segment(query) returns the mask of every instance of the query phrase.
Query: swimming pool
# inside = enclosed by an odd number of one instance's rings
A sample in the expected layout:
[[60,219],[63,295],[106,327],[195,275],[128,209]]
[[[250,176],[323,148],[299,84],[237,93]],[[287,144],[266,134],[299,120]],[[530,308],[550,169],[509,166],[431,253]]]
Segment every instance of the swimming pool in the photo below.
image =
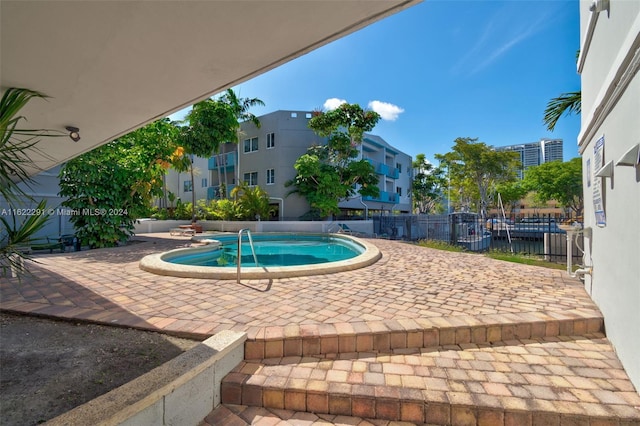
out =
[[[370,265],[379,259],[381,255],[377,247],[365,241],[342,234],[261,233],[253,233],[252,237],[258,262],[256,266],[246,233],[243,237],[241,265],[241,278],[276,278],[324,274],[355,269]],[[237,234],[225,233],[193,237],[192,241],[210,243],[203,247],[179,249],[147,256],[140,261],[140,268],[157,274],[184,277],[226,279],[237,279]]]
[[[272,266],[282,267],[315,264],[340,261],[350,259],[364,253],[365,247],[351,240],[324,235],[276,234],[272,235],[264,234],[251,235],[258,263],[256,265],[247,236],[243,235],[243,243],[241,247],[242,258],[241,267]],[[163,259],[171,263],[196,266],[236,267],[238,254],[237,243],[237,236],[216,238],[221,244],[214,247],[207,251],[198,251],[191,253],[178,253],[174,255],[166,255]]]

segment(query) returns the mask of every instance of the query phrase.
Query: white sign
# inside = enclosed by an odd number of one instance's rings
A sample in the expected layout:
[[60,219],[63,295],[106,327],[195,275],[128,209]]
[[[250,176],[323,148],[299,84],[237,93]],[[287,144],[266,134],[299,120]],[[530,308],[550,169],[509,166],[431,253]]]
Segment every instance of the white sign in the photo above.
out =
[[[606,219],[604,207],[602,182],[602,178],[594,175],[593,184],[593,198],[595,217],[597,226],[602,227],[606,226]],[[602,167],[604,163],[604,135],[596,141],[594,148],[594,162],[593,166],[595,171],[599,171]]]

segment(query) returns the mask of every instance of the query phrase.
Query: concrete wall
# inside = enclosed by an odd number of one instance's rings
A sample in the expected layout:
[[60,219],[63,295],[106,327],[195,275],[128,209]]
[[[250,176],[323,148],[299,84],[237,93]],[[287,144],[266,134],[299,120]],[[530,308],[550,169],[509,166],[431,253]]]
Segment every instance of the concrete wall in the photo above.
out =
[[[345,224],[353,231],[369,235],[373,235],[373,220],[358,220],[354,221],[341,221],[337,222],[325,221],[254,221],[198,221],[205,231],[232,232],[237,232],[242,229],[248,228],[253,232],[302,232],[315,233],[338,232],[339,228],[339,224]],[[178,221],[168,220],[164,221],[146,220],[141,220],[135,226],[135,233],[140,234],[162,232],[168,232],[171,228],[175,228],[181,225],[190,223],[190,221]]]
[[247,334],[231,331],[222,331],[174,359],[126,384],[47,422],[51,426],[78,424],[91,425],[124,425],[128,426],[149,425],[197,426],[216,407],[221,403],[220,384],[223,378],[244,359],[244,344]]
[[[611,0],[609,10],[590,12],[592,0],[580,0],[581,29],[581,57],[579,61],[582,79],[582,126],[578,140],[584,171],[585,227],[593,234],[585,240],[586,251],[585,264],[593,268],[593,274],[585,276],[585,287],[604,314],[606,332],[636,389],[640,389],[640,280],[638,272],[640,261],[640,166],[615,165],[625,152],[640,143],[640,72],[640,1]],[[595,156],[596,141],[604,138],[603,164],[613,161],[612,176],[603,178],[601,183],[596,177]],[[598,191],[602,194],[606,222],[598,225],[594,204]],[[593,29],[591,44],[586,43],[589,28]]]
[[[59,188],[59,181],[58,176],[60,169],[60,165],[52,169],[42,172],[34,177],[34,182],[29,186],[22,184],[20,186],[26,193],[31,195],[35,199],[34,203],[25,199],[20,203],[11,205],[15,209],[35,209],[40,200],[46,200],[49,219],[44,228],[36,234],[36,238],[55,237],[66,234],[74,234],[74,229],[69,219],[71,211],[60,205],[65,198],[58,196]],[[9,204],[2,198],[0,198],[0,215],[11,224],[12,219],[9,210]],[[17,223],[27,218],[24,214],[16,217]]]

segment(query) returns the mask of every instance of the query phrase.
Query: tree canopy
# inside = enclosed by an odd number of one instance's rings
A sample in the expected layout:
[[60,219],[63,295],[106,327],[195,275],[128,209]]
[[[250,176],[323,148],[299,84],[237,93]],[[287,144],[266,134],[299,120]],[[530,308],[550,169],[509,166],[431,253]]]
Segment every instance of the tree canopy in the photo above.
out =
[[193,105],[193,107],[186,117],[186,125],[180,128],[180,143],[185,149],[186,154],[192,154],[197,156],[206,158],[217,152],[223,143],[236,141],[236,130],[240,127],[235,113],[231,106],[221,100],[207,99]]
[[[180,128],[179,139],[180,143],[185,149],[185,158],[178,171],[190,171],[192,184],[194,180],[193,166],[191,160],[192,155],[206,158],[218,153],[222,144],[227,143],[237,143],[240,126],[240,121],[251,121],[259,127],[260,121],[248,110],[253,106],[265,104],[258,98],[238,98],[233,89],[229,89],[217,99],[209,99],[196,103],[185,119],[186,125]],[[192,190],[192,221],[196,221],[196,200],[195,190]]]
[[413,210],[419,214],[436,213],[443,197],[443,188],[446,183],[443,169],[434,167],[431,163],[428,162],[424,154],[418,154],[412,164],[412,166],[415,172],[411,188],[413,206]]
[[495,189],[496,193],[500,194],[501,199],[503,204],[503,207],[511,213],[517,205],[519,201],[523,199],[527,194],[528,191],[520,180],[510,181],[504,182],[497,184]]
[[435,158],[441,161],[442,166],[448,169],[452,194],[452,200],[455,199],[461,207],[470,207],[471,204],[475,204],[479,213],[482,217],[487,217],[487,207],[492,201],[495,192],[495,188],[498,183],[516,180],[516,168],[519,163],[518,153],[508,151],[498,151],[475,138],[460,137],[455,140],[451,152],[444,154],[436,154]]
[[64,165],[60,173],[60,195],[69,198],[61,204],[74,212],[69,217],[75,228],[79,239],[93,248],[114,246],[127,240],[133,229],[134,220],[147,212],[154,197],[163,196],[163,176],[171,163],[183,154],[183,149],[176,144],[177,128],[167,119],[161,119],[71,160]]
[[320,136],[327,137],[327,145],[312,146],[293,164],[297,174],[294,179],[285,184],[296,188],[289,193],[298,193],[306,198],[312,209],[318,209],[323,217],[339,213],[338,203],[356,195],[379,197],[378,177],[372,164],[364,159],[357,160],[359,153],[358,148],[362,141],[364,133],[373,129],[381,117],[375,112],[364,110],[357,104],[343,104],[336,109],[328,112],[315,111],[309,122],[309,127]]
[[582,215],[584,204],[583,195],[582,172],[582,162],[580,157],[576,157],[566,162],[556,161],[545,163],[530,168],[525,172],[524,181],[524,186],[531,191],[535,191],[535,197],[538,201],[545,202],[552,200],[558,201],[562,206],[570,209],[578,216]]

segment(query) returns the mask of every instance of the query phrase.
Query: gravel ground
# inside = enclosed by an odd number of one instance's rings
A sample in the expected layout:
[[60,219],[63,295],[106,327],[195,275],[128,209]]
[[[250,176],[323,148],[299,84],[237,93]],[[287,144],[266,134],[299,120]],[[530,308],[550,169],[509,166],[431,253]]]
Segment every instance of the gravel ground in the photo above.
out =
[[138,377],[196,345],[198,341],[172,337],[157,333],[91,324],[56,321],[40,318],[0,313],[0,425],[6,426],[15,425],[26,426],[42,423]]

